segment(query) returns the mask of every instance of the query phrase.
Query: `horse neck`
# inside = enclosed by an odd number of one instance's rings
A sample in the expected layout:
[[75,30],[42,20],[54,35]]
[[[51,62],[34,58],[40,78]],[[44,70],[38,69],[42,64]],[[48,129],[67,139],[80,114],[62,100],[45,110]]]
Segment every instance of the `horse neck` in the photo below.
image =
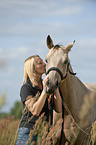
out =
[[64,102],[67,106],[75,120],[77,120],[78,122],[79,117],[78,119],[78,115],[80,112],[84,97],[85,96],[89,93],[89,91],[80,80],[76,77],[68,73],[67,78],[63,81],[64,82],[60,84],[60,88],[63,96]]

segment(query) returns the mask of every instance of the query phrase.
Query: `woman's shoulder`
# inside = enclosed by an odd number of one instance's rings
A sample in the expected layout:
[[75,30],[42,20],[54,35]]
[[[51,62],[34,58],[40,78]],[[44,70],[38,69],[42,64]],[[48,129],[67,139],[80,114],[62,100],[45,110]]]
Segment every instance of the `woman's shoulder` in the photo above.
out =
[[32,96],[34,96],[34,88],[28,84],[26,83],[22,85],[20,91],[20,96],[23,98],[25,98],[31,95]]
[[21,91],[26,90],[33,90],[33,86],[27,83],[23,84],[21,87]]

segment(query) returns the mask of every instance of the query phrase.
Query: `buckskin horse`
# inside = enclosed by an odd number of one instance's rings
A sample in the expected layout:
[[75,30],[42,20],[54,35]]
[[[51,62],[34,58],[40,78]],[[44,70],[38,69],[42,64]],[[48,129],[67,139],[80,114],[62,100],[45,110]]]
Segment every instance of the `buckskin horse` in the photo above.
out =
[[[70,61],[68,57],[68,54],[73,46],[75,42],[76,41],[74,41],[66,46],[58,45],[60,44],[55,45],[54,46],[53,41],[49,34],[47,37],[47,45],[49,49],[49,52],[46,57],[46,71],[48,75],[49,73],[49,80],[47,84],[46,92],[50,94],[53,93],[57,86],[58,87],[59,87],[61,91],[62,97],[63,95],[64,113],[64,127],[63,131],[65,135],[66,139],[64,142],[68,144],[68,143],[76,145],[85,145],[90,144],[90,134],[92,126],[96,119],[96,93],[95,89],[90,89],[90,86],[88,87],[87,88],[88,84],[85,84],[82,82],[80,80],[73,71]],[[54,112],[54,124],[61,116],[62,115],[55,112]],[[63,142],[62,145],[64,144]]]

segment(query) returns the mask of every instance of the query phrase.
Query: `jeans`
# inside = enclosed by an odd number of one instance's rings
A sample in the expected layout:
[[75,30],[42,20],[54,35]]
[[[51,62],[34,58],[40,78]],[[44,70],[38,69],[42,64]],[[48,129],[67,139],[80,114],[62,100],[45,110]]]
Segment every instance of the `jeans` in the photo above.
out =
[[[29,137],[30,129],[24,127],[20,127],[18,130],[17,142],[16,145],[25,145]],[[35,141],[35,144],[33,145],[36,145],[37,137],[37,135],[36,135],[32,138],[31,142]],[[29,144],[28,143],[28,145],[29,145]]]

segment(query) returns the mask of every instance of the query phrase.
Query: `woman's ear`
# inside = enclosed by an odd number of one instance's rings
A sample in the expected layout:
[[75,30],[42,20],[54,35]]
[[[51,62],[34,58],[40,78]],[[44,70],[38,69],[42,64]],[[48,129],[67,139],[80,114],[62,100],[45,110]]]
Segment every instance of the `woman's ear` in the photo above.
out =
[[54,47],[53,41],[52,40],[49,34],[47,37],[47,45],[50,50],[52,47]]

